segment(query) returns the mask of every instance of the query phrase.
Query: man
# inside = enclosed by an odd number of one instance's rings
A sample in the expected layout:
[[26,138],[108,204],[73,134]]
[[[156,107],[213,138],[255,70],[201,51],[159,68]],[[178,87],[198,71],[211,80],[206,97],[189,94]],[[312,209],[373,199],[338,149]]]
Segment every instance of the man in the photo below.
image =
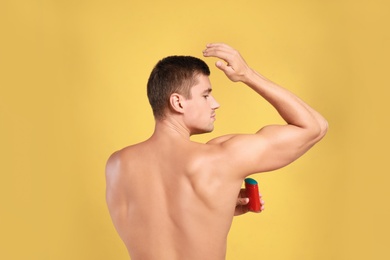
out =
[[148,81],[148,95],[155,118],[155,130],[151,137],[143,142],[125,148],[115,153],[109,158],[106,169],[107,187],[107,203],[114,225],[127,248],[132,260],[147,260],[152,259],[183,260],[220,260],[225,259],[227,236],[236,210],[237,200],[244,179],[251,174],[275,170],[293,162],[307,151],[325,135],[327,128],[327,121],[317,112],[292,93],[268,80],[248,66],[237,50],[227,45],[219,43],[208,44],[203,52],[204,57],[215,57],[221,59],[215,64],[231,81],[244,83],[271,104],[285,121],[287,125],[272,125],[264,127],[254,134],[235,134],[218,137],[205,144],[190,141],[190,135],[211,132],[219,105],[211,94],[212,88],[208,77],[210,72],[206,64],[197,58],[178,56],[168,57],[160,61],[153,70]]

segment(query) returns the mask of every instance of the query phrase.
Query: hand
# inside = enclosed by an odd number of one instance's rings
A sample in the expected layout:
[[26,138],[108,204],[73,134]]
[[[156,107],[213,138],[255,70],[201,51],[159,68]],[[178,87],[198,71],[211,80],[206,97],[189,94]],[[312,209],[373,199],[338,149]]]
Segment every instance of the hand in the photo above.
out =
[[206,49],[202,52],[205,57],[214,57],[222,59],[224,61],[217,61],[216,64],[217,67],[224,72],[229,79],[234,82],[240,81],[244,81],[251,70],[247,64],[238,51],[227,45],[222,43],[212,43],[206,45]]
[[[249,199],[246,194],[246,190],[243,188],[242,188],[239,193],[237,200],[236,205],[234,216],[237,216],[242,215],[248,212],[249,211],[248,207]],[[264,202],[260,193],[259,193],[261,204],[261,213],[264,209]]]

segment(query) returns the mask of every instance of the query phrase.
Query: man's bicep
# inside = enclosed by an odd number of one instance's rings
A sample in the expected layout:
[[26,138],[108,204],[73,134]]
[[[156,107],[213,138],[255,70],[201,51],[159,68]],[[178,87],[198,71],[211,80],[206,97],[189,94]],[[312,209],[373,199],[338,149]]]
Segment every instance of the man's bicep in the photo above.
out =
[[301,129],[297,127],[289,125],[281,126],[272,125],[263,128],[255,134],[245,135],[236,135],[222,143],[221,144],[226,152],[232,167],[237,167],[237,171],[241,175],[246,176],[251,174],[275,170],[285,166],[289,164],[301,156],[306,151],[310,148],[305,139]]

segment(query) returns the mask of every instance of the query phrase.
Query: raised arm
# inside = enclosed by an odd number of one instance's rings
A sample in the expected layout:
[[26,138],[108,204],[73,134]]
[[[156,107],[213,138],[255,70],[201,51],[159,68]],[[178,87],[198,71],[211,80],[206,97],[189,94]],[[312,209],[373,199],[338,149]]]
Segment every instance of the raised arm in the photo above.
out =
[[205,57],[215,57],[221,59],[216,62],[216,66],[225,73],[228,78],[234,82],[243,82],[270,103],[278,112],[287,124],[285,125],[272,125],[261,128],[256,134],[248,135],[237,135],[226,137],[217,138],[209,142],[223,146],[223,151],[231,160],[232,167],[240,167],[240,173],[244,176],[259,172],[274,170],[284,166],[290,163],[298,158],[302,155],[324,136],[327,130],[327,122],[321,115],[291,92],[267,79],[263,76],[249,67],[238,51],[225,44],[219,43],[208,44],[203,53]]

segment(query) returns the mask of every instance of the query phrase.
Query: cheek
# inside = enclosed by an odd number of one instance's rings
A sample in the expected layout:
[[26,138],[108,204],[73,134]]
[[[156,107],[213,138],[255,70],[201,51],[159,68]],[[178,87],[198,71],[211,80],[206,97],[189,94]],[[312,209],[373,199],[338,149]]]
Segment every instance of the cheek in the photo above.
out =
[[[187,106],[187,116],[188,120],[197,120],[206,118],[210,113],[210,102],[207,101],[209,100],[200,99],[198,100],[193,100],[193,102]],[[191,123],[190,121],[187,122]]]
[[204,109],[198,106],[199,107],[194,108],[188,115],[188,123],[191,124],[196,122],[199,123],[199,121],[204,119],[205,115]]

